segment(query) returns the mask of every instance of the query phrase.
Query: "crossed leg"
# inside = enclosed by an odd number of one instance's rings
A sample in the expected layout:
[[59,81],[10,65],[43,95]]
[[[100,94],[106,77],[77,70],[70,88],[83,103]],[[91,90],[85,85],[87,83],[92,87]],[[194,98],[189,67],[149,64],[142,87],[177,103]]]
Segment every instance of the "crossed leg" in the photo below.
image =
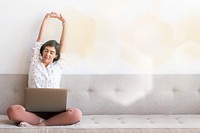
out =
[[41,117],[40,117],[33,113],[26,111],[26,110],[23,106],[19,105],[13,105],[7,109],[7,114],[9,119],[17,123],[20,123],[19,127],[20,126],[53,126],[64,125],[68,125],[73,124],[79,122],[82,116],[82,112],[78,109],[74,108],[70,108],[66,110],[66,111],[52,117],[46,120]]

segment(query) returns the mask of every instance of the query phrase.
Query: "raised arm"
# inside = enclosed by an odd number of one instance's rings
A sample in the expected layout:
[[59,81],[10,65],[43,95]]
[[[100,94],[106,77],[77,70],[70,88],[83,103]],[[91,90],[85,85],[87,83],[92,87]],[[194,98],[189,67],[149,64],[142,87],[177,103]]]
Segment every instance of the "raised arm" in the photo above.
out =
[[61,44],[60,48],[60,52],[63,53],[64,51],[64,46],[66,46],[66,36],[67,32],[66,34],[67,30],[67,24],[64,17],[60,14],[60,19],[62,22],[62,31],[60,41],[60,46]]
[[52,13],[47,13],[44,18],[41,25],[38,36],[37,41],[38,42],[43,42],[44,40],[43,41],[45,32],[47,25],[47,24],[49,20],[49,18],[50,18]]
[[67,24],[64,17],[60,14],[53,12],[49,13],[47,13],[42,22],[39,33],[37,40],[37,42],[43,42],[44,36],[48,21],[49,21],[49,18],[55,18],[59,19],[62,23],[62,31],[60,39],[60,52],[64,52],[64,47],[66,44],[66,36]]
[[64,46],[66,46],[66,36],[67,28],[67,24],[65,19],[61,14],[53,13],[52,17],[53,16],[55,18],[59,19],[62,23],[62,31],[60,39],[60,51],[61,53],[64,52]]

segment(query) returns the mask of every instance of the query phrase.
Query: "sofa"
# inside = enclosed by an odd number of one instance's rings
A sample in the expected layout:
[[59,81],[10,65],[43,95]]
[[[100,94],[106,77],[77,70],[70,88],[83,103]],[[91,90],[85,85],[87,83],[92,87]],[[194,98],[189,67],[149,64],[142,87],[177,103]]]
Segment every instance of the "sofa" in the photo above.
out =
[[151,74],[145,75],[129,74],[104,74],[98,75],[99,74],[62,75],[61,87],[68,88],[68,107],[76,107],[83,111],[83,115],[82,119],[79,123],[72,125],[64,126],[34,127],[18,127],[6,117],[6,109],[13,104],[19,104],[24,105],[24,90],[27,86],[28,75],[24,74],[0,74],[0,81],[1,84],[0,89],[0,133],[80,133],[155,133],[187,133],[191,132],[195,133],[200,132],[200,74]]

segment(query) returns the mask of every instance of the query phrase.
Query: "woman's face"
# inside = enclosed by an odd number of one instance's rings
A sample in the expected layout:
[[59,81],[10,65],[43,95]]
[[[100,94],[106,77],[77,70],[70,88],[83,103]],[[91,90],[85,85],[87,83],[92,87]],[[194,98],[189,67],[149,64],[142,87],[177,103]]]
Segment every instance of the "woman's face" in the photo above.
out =
[[43,51],[42,54],[42,61],[45,65],[46,66],[53,62],[53,60],[57,57],[56,53],[56,49],[54,47],[46,46]]

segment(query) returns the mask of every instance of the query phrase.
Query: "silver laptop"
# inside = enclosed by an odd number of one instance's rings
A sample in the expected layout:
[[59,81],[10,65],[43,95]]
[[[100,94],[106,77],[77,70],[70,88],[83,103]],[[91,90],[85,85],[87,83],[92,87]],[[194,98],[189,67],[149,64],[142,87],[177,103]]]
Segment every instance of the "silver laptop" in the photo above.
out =
[[36,112],[58,112],[65,111],[67,106],[67,89],[61,88],[26,88],[25,91],[25,106],[27,111]]

